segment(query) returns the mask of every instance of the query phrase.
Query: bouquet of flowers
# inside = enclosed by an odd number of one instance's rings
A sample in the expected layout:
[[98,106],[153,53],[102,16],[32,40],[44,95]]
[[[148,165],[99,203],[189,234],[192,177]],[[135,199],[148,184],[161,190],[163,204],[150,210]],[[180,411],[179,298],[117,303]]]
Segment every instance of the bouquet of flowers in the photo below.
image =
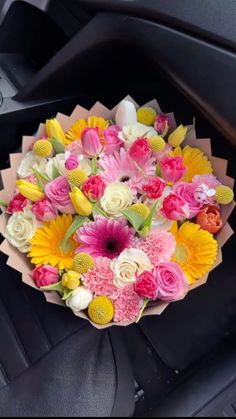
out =
[[70,118],[60,114],[40,125],[36,136],[23,138],[22,152],[10,155],[11,168],[1,171],[4,188],[0,193],[2,214],[0,221],[0,230],[5,238],[0,249],[9,256],[7,264],[22,272],[23,281],[43,291],[48,301],[63,304],[72,310],[77,315],[88,319],[97,327],[106,327],[111,324],[126,325],[139,320],[142,315],[161,313],[168,303],[183,298],[189,290],[204,283],[210,270],[221,262],[221,248],[232,233],[227,220],[233,208],[233,180],[226,175],[227,162],[211,155],[210,140],[196,140],[194,126],[176,126],[173,114],[163,114],[156,101],[140,107],[129,98],[123,100],[114,110],[110,111],[98,103],[89,111],[77,106]]

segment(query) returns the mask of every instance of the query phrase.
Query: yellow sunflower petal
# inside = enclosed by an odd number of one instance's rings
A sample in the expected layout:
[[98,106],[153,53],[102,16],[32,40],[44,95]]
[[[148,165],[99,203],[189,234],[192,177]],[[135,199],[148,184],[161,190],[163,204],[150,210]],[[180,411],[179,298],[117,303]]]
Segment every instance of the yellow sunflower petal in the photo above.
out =
[[38,228],[34,236],[31,240],[32,246],[30,251],[27,256],[31,258],[31,262],[36,265],[49,264],[53,266],[58,267],[58,269],[65,269],[67,270],[71,268],[73,263],[73,258],[75,253],[75,249],[77,245],[75,241],[71,237],[68,241],[66,250],[60,246],[60,245],[65,235],[73,221],[72,215],[62,214],[64,215],[59,215],[53,220],[49,223],[45,223],[42,227]]
[[186,275],[190,283],[194,282],[210,270],[215,260],[217,252],[217,241],[214,239],[212,234],[204,230],[197,224],[186,222],[179,229],[175,234],[176,242],[176,248],[172,260],[180,265],[183,271]]

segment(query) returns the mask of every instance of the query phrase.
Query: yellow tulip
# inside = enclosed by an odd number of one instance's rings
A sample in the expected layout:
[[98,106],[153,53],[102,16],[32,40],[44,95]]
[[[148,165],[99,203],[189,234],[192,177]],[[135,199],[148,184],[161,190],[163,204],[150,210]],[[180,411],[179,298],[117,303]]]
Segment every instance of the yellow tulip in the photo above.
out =
[[168,142],[171,146],[176,148],[177,147],[184,141],[188,128],[186,127],[181,124],[169,135],[168,140]]
[[54,138],[58,141],[65,145],[67,144],[65,135],[61,126],[59,122],[56,118],[51,118],[53,119],[47,119],[46,122],[46,132],[49,138]]
[[83,193],[78,187],[74,186],[73,185],[72,192],[70,192],[70,197],[75,210],[77,213],[78,214],[82,216],[89,216],[92,212],[92,205],[88,199],[87,199]]
[[73,290],[79,286],[80,284],[80,274],[72,270],[67,271],[69,272],[63,274],[62,279],[62,284],[63,286],[69,288],[67,289]]
[[44,194],[37,185],[31,183],[22,179],[20,179],[16,181],[16,185],[17,185],[19,191],[23,196],[31,201],[35,202],[43,198],[44,198]]

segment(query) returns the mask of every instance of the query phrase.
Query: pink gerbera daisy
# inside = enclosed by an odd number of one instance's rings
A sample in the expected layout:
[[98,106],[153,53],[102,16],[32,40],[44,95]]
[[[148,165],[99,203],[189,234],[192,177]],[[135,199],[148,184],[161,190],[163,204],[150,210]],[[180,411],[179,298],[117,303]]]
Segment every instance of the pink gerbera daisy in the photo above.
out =
[[82,244],[77,248],[77,252],[86,252],[95,257],[103,256],[112,259],[118,256],[126,248],[132,247],[134,240],[134,231],[127,225],[127,221],[123,218],[116,220],[112,219],[108,219],[102,216],[97,215],[94,222],[85,223],[82,227],[78,229],[75,235],[75,240]]
[[114,283],[114,279],[115,275],[110,266],[110,259],[102,257],[95,258],[94,268],[85,274],[83,276],[83,281],[84,285],[97,295],[101,295],[108,296],[112,295],[117,289]]
[[174,236],[169,232],[162,230],[153,230],[145,240],[140,241],[139,248],[144,251],[153,265],[155,266],[159,263],[167,262],[170,261],[171,257],[174,252],[176,244]]
[[116,293],[110,297],[113,303],[115,313],[113,318],[114,322],[121,322],[134,321],[137,317],[141,308],[143,300],[134,292],[133,287],[123,287],[125,288],[118,289]]
[[99,164],[103,170],[100,175],[105,183],[109,184],[114,181],[126,182],[130,188],[134,193],[142,192],[142,187],[145,182],[145,177],[153,176],[155,172],[154,158],[151,157],[144,161],[140,167],[134,162],[129,154],[122,147],[120,150],[111,155],[105,155],[100,158]]

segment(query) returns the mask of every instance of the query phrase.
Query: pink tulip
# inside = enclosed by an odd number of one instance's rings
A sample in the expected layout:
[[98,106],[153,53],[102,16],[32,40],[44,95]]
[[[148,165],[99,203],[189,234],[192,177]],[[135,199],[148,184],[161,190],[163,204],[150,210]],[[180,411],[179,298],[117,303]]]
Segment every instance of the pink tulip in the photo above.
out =
[[82,133],[81,136],[81,140],[84,152],[89,156],[92,157],[99,154],[102,150],[102,146],[97,130],[93,128],[85,128]]

